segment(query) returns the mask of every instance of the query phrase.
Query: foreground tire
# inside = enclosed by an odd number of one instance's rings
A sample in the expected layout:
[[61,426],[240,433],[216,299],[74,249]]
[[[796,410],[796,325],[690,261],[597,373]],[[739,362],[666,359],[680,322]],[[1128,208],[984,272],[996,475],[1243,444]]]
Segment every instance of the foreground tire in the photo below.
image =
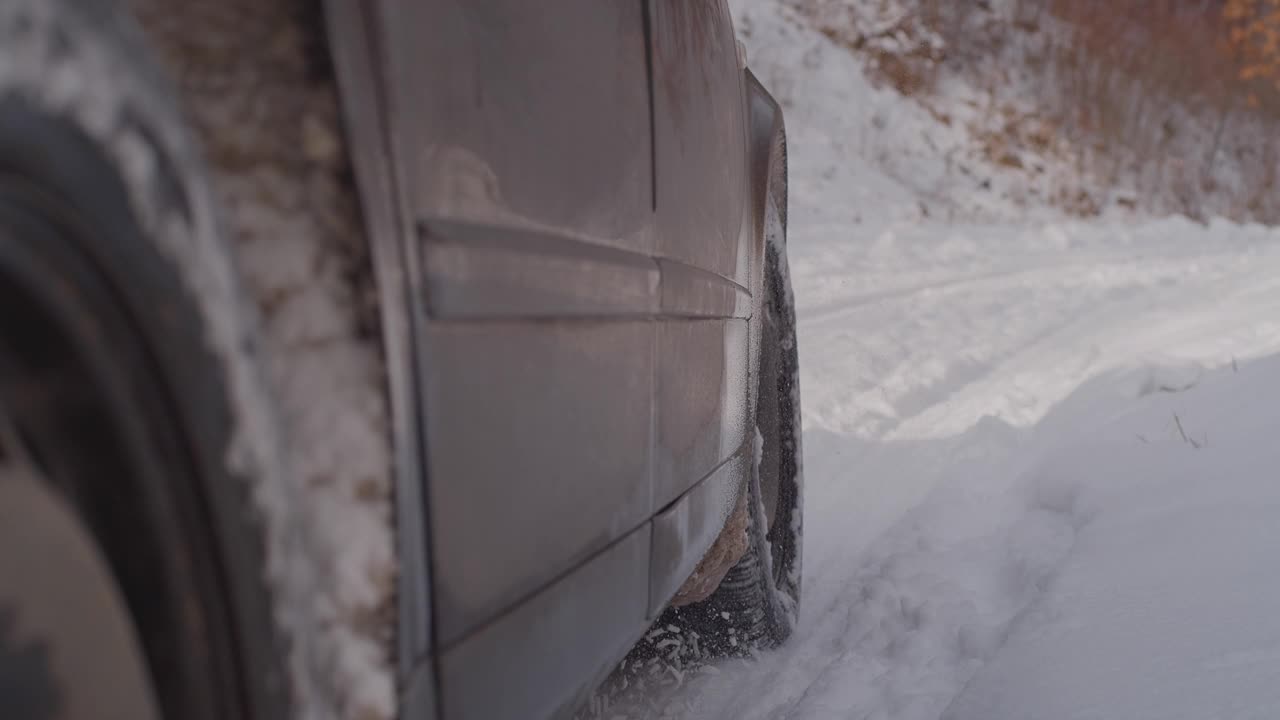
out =
[[[45,587],[18,573],[0,574],[0,632],[35,632],[34,636],[0,639],[0,655],[13,647],[45,647],[53,654],[76,652],[83,640],[54,632],[41,635],[31,610],[46,591],[50,607],[70,607],[65,593],[119,598],[96,606],[115,639],[133,637],[145,661],[142,675],[161,717],[202,719],[289,718],[289,688],[267,589],[262,533],[249,493],[266,466],[242,427],[269,428],[244,402],[252,392],[249,334],[244,330],[229,256],[217,242],[202,180],[172,105],[115,4],[80,0],[0,1],[0,412],[10,427],[0,451],[9,465],[23,458],[26,491],[8,497],[6,513],[20,512],[15,496],[45,511],[78,551],[50,556],[49,574],[62,580]],[[55,672],[50,697],[61,718],[75,698],[104,696],[92,673]],[[128,656],[128,641],[104,642],[86,663]],[[26,532],[0,553],[20,554],[41,538]],[[117,717],[100,706],[82,717]],[[0,691],[18,687],[0,676]]]

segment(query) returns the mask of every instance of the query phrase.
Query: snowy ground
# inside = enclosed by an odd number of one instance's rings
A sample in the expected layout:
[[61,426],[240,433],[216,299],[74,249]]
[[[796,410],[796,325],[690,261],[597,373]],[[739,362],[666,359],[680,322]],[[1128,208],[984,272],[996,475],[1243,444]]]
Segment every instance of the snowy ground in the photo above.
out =
[[[799,311],[807,473],[805,585],[800,627],[786,647],[748,662],[732,661],[698,673],[658,712],[675,718],[850,718],[903,719],[1280,717],[1280,587],[1270,560],[1280,554],[1280,504],[1272,395],[1280,391],[1280,332],[1280,233],[1266,228],[1115,217],[1085,224],[1010,212],[1007,220],[967,224],[922,211],[921,189],[908,180],[929,175],[926,154],[896,153],[914,134],[935,132],[919,109],[867,86],[854,63],[773,0],[734,2],[753,66],[787,103],[792,165],[791,263]],[[1002,210],[979,189],[957,188],[947,206]],[[852,129],[876,114],[886,117],[883,136],[854,142]],[[922,169],[903,180],[903,162]]]
[[[939,718],[976,674],[980,681],[956,708],[955,718],[1170,717],[1167,713],[1114,704],[1115,693],[1155,694],[1156,688],[1124,680],[1199,672],[1199,664],[1179,669],[1177,651],[1213,630],[1174,637],[1180,622],[1215,629],[1216,614],[1275,606],[1277,588],[1253,588],[1280,547],[1280,531],[1257,514],[1280,500],[1263,459],[1237,452],[1269,429],[1267,388],[1280,388],[1280,364],[1246,360],[1280,350],[1280,234],[1262,230],[1167,221],[1136,228],[1052,226],[1036,230],[918,225],[883,230],[869,238],[797,225],[792,247],[800,314],[807,471],[805,594],[800,628],[789,645],[752,663],[730,663],[692,685],[668,711],[688,718]],[[1249,678],[1280,670],[1280,621],[1263,616],[1185,662],[1236,663],[1218,644],[1253,639],[1234,648]],[[1064,701],[1088,696],[1060,673],[1077,667],[1114,678],[1095,715],[1075,715],[1032,704],[1055,687]],[[1230,542],[1209,543],[1235,511],[1249,523]],[[1168,594],[1186,592],[1198,600],[1153,614]],[[1161,667],[1144,665],[1145,651],[1170,647]],[[1194,508],[1216,502],[1212,515],[1196,528]],[[1237,585],[1223,599],[1201,588]],[[1270,541],[1239,556],[1237,546]],[[1036,687],[1007,698],[1008,688]],[[1280,456],[1265,440],[1258,449]],[[1053,633],[1075,638],[1066,646]]]
[[1039,538],[1028,538],[1032,545],[1049,538],[1065,551],[1043,593],[1015,622],[1008,639],[943,716],[955,720],[988,720],[992,718],[1158,718],[1165,720],[1280,718],[1280,594],[1274,564],[1279,544],[1280,485],[1274,481],[1280,450],[1276,442],[1275,389],[1280,388],[1280,359],[1272,358],[1211,375],[1187,393],[1152,396],[1103,425],[1080,432],[1025,474],[1023,494],[1044,517]]

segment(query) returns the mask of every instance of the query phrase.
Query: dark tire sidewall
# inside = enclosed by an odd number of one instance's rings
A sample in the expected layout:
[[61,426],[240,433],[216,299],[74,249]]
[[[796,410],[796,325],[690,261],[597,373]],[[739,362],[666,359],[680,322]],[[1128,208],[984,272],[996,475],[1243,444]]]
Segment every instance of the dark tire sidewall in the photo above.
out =
[[[137,221],[131,194],[106,151],[71,117],[40,105],[30,96],[0,86],[0,175],[19,180],[30,196],[27,200],[9,199],[46,221],[65,247],[25,248],[56,269],[60,264],[59,254],[75,253],[82,270],[87,267],[115,301],[109,311],[126,321],[102,325],[128,325],[133,337],[100,337],[102,352],[122,355],[103,358],[119,369],[142,358],[156,374],[149,404],[167,409],[178,451],[161,453],[186,465],[168,468],[170,487],[152,487],[152,499],[173,504],[172,511],[184,521],[183,536],[155,539],[185,545],[172,551],[195,559],[201,588],[216,587],[219,597],[187,598],[203,603],[204,620],[198,637],[178,638],[166,645],[163,634],[192,631],[191,627],[140,628],[153,661],[170,657],[179,646],[198,654],[201,642],[214,663],[231,658],[240,700],[229,704],[246,717],[287,718],[288,702],[281,643],[274,629],[264,578],[264,557],[259,520],[251,508],[247,478],[239,477],[228,468],[232,420],[226,368],[208,348],[207,317],[181,281],[178,270]],[[137,137],[149,142],[157,165],[149,199],[169,213],[191,213],[190,192],[159,139],[158,123],[141,110],[123,117]],[[166,712],[179,718],[210,710],[172,706],[183,701],[171,695]],[[75,282],[71,273],[47,279],[51,283]],[[188,672],[182,668],[159,668],[159,675]],[[125,587],[135,601],[143,590]],[[200,679],[187,677],[182,682],[198,683]]]
[[766,247],[766,319],[761,341],[762,355],[768,354],[770,359],[761,361],[760,402],[757,424],[764,446],[761,452],[760,481],[774,483],[775,511],[768,528],[767,540],[776,587],[795,603],[799,602],[802,555],[802,533],[803,491],[798,399],[798,356],[795,332],[795,312],[789,301],[790,293],[783,247],[771,244]]

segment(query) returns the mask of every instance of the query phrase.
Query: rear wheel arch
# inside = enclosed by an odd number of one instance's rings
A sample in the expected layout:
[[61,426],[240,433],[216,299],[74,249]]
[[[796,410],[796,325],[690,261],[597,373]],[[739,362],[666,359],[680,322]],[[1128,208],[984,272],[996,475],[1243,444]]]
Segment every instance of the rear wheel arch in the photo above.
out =
[[802,553],[803,479],[795,313],[786,250],[787,209],[786,138],[780,107],[748,71],[750,199],[751,225],[753,230],[752,293],[756,301],[751,323],[752,416],[755,435],[752,467],[739,505],[715,546],[730,543],[730,534],[746,533],[746,549],[722,575],[719,586],[708,598],[669,609],[657,623],[673,622],[700,637],[701,649],[713,655],[745,654],[755,648],[776,646],[790,636],[796,621],[800,594]]
[[[766,312],[771,290],[777,293],[790,316],[790,324],[794,326],[794,299],[791,291],[786,254],[788,203],[787,139],[782,109],[750,70],[744,70],[748,112],[748,146],[750,177],[750,221],[754,230],[752,292],[756,302],[753,315],[752,347],[756,358],[762,357],[761,314]],[[773,519],[780,490],[772,478],[767,478],[762,491],[768,517]],[[752,364],[753,377],[760,371],[758,364]],[[777,287],[769,288],[769,282],[780,283]],[[755,397],[756,404],[762,400]]]
[[746,70],[751,221],[754,229],[753,296],[756,300],[751,325],[754,433],[754,464],[746,492],[748,503],[748,551],[726,577],[719,590],[706,602],[711,616],[698,624],[713,628],[723,619],[731,639],[736,632],[738,641],[720,645],[719,652],[733,654],[747,651],[745,647],[773,647],[789,637],[796,621],[800,595],[803,525],[803,483],[795,312],[787,256],[787,161],[785,125],[781,108],[750,71]]

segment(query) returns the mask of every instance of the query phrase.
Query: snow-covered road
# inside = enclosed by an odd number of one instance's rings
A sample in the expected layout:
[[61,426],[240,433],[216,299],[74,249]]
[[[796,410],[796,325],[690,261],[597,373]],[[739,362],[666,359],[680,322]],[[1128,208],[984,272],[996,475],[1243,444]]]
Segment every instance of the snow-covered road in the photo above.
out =
[[1023,477],[1024,492],[1068,524],[1075,540],[1040,595],[1017,620],[1007,639],[943,715],[944,720],[990,720],[994,718],[1202,720],[1208,718],[1263,720],[1280,716],[1280,587],[1274,565],[1280,549],[1280,494],[1276,399],[1280,384],[1280,358],[1274,357],[1208,375],[1187,392],[1155,394],[1132,404],[1130,412],[1078,433],[1047,455]]
[[[1065,473],[1046,473],[1046,457],[1071,456],[1076,441],[1123,414],[1180,396],[1221,368],[1280,351],[1280,234],[1267,229],[1166,220],[1140,225],[1053,225],[1036,228],[899,225],[868,234],[867,227],[797,226],[792,231],[792,264],[800,314],[807,471],[805,594],[800,628],[788,646],[748,663],[725,663],[690,683],[667,711],[688,718],[939,718],[980,669],[1002,654],[1008,635],[1029,608],[1036,608],[1091,523],[1076,496],[1122,466],[1196,450],[1177,433],[1168,407],[1118,432],[1123,452],[1089,452]],[[1217,430],[1197,424],[1185,430],[1212,447]],[[956,717],[1041,717],[1021,706],[1012,714],[961,714]]]

